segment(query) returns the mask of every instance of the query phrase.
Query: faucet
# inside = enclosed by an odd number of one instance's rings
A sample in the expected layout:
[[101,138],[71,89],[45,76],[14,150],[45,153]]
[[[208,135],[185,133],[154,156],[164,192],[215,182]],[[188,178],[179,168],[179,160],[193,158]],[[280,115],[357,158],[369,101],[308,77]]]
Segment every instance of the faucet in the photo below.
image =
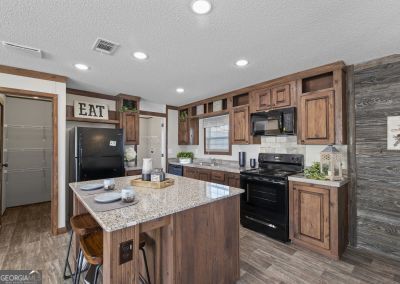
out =
[[216,159],[215,158],[211,158],[211,164],[214,166],[216,166]]

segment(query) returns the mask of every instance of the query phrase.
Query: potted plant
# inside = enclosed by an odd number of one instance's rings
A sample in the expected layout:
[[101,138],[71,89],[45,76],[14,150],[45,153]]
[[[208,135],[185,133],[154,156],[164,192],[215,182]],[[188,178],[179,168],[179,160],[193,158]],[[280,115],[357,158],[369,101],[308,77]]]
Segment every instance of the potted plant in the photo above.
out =
[[128,167],[132,167],[136,166],[136,159],[137,155],[135,150],[134,147],[127,147],[125,150],[125,160],[127,164]]
[[181,111],[179,115],[179,120],[183,122],[184,121],[185,121],[188,115],[186,111]]
[[177,155],[178,160],[179,158],[179,163],[183,164],[187,164],[192,163],[194,156],[195,155],[191,152],[179,152]]
[[312,166],[304,170],[304,174],[306,178],[310,179],[321,180],[326,180],[326,176],[325,174],[321,172],[320,163],[318,162],[314,162]]

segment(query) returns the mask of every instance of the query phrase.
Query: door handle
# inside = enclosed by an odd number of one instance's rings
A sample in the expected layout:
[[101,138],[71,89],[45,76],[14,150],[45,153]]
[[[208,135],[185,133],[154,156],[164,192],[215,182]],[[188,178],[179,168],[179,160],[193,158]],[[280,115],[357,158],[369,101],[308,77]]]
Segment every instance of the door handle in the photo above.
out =
[[8,163],[3,163],[5,164],[1,164],[2,167],[8,167]]

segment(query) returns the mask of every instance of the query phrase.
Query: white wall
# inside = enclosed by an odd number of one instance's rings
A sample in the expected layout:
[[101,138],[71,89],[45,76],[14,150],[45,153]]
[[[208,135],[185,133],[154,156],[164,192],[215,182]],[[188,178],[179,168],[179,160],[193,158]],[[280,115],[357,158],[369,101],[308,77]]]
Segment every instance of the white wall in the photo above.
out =
[[144,99],[141,99],[139,109],[143,111],[157,112],[160,113],[166,113],[166,106],[165,104],[161,104]]
[[65,164],[65,149],[66,145],[65,143],[66,121],[65,119],[66,115],[66,84],[58,82],[26,77],[8,74],[0,73],[0,86],[4,87],[27,90],[39,92],[53,93],[58,95],[58,172],[58,227],[60,228],[65,227],[65,171],[66,173]]
[[178,144],[178,111],[169,109],[168,112],[168,134],[167,132],[168,138],[168,150],[167,148],[168,154],[168,158],[175,158],[177,153],[181,150]]

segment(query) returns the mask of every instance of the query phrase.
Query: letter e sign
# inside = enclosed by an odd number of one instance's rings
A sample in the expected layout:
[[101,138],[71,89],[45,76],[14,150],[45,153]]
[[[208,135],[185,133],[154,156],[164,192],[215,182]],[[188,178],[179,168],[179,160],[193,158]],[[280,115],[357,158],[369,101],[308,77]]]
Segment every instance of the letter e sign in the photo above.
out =
[[108,105],[104,104],[94,103],[85,102],[81,101],[76,101],[75,99],[74,104],[74,117],[81,118],[87,118],[103,120],[108,120]]

